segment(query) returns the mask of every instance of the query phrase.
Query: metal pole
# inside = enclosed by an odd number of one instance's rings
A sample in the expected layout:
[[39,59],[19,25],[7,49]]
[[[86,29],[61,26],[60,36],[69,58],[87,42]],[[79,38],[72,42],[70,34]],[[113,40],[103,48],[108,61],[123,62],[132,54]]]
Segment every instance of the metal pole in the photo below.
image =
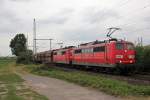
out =
[[143,46],[143,38],[141,36],[141,46]]
[[36,22],[34,17],[33,28],[33,51],[35,55],[36,52]]
[[33,22],[33,54],[35,53],[34,50],[35,52],[34,47],[35,47],[34,44],[34,19]]
[[51,50],[51,38],[50,40],[50,52]]
[[57,43],[59,46],[60,44],[60,48],[63,48],[63,43]]
[[50,41],[50,52],[52,49],[52,40],[54,39],[49,39]]
[[50,50],[52,50],[52,40],[54,39],[34,39],[37,40],[49,40],[50,42]]
[[35,22],[35,55],[37,50],[36,49],[37,49],[36,46],[36,20]]
[[27,35],[27,42],[26,43],[27,49],[29,49],[28,40],[28,32]]
[[140,40],[138,36],[138,46],[140,46]]

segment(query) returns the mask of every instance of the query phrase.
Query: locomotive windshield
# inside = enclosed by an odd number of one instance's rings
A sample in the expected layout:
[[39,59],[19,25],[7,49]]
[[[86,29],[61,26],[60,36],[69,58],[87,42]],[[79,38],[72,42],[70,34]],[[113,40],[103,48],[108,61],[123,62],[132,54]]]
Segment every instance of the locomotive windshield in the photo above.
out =
[[130,50],[134,50],[134,45],[130,43],[127,43],[127,49]]
[[[116,43],[116,49],[118,50],[122,50],[126,48],[128,50],[134,50],[134,45],[131,43],[125,43],[127,44],[121,43]],[[125,47],[124,48],[124,46],[125,46]]]
[[123,50],[124,48],[124,47],[123,43],[116,43],[116,49],[119,50]]

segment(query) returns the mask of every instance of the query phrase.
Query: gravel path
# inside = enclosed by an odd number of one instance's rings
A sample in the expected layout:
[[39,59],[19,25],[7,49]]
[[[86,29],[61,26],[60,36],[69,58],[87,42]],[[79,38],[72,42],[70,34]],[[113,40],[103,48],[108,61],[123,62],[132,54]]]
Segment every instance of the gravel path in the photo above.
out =
[[50,78],[39,76],[34,75],[30,74],[25,74],[21,75],[24,80],[26,80],[27,85],[31,86],[34,90],[43,95],[47,96],[49,99],[50,100],[120,100],[120,99],[103,93],[95,90],[84,87],[79,86],[75,84],[60,80],[54,78]]

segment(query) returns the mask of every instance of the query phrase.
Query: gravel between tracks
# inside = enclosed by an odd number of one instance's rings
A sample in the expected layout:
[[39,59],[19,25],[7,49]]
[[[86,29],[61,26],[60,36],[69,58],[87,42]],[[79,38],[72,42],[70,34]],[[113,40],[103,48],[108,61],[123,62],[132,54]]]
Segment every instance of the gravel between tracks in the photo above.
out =
[[68,82],[52,78],[50,78],[39,76],[34,75],[30,74],[20,74],[25,81],[26,81],[27,85],[31,86],[33,89],[41,94],[46,96],[51,100],[120,100],[120,98],[119,98],[105,94],[105,93],[88,88],[79,86],[72,83],[68,83]]

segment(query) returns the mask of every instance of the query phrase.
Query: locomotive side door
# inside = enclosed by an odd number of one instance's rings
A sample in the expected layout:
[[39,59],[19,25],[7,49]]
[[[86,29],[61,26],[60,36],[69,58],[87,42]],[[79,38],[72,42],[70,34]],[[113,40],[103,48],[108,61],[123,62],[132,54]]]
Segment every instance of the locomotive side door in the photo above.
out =
[[72,60],[73,58],[72,51],[73,53],[72,49],[69,49],[68,52],[68,59],[67,60],[68,64],[72,64]]
[[110,55],[109,54],[110,47],[108,43],[105,43],[105,53],[104,57],[105,61],[105,64],[108,64],[109,62]]

